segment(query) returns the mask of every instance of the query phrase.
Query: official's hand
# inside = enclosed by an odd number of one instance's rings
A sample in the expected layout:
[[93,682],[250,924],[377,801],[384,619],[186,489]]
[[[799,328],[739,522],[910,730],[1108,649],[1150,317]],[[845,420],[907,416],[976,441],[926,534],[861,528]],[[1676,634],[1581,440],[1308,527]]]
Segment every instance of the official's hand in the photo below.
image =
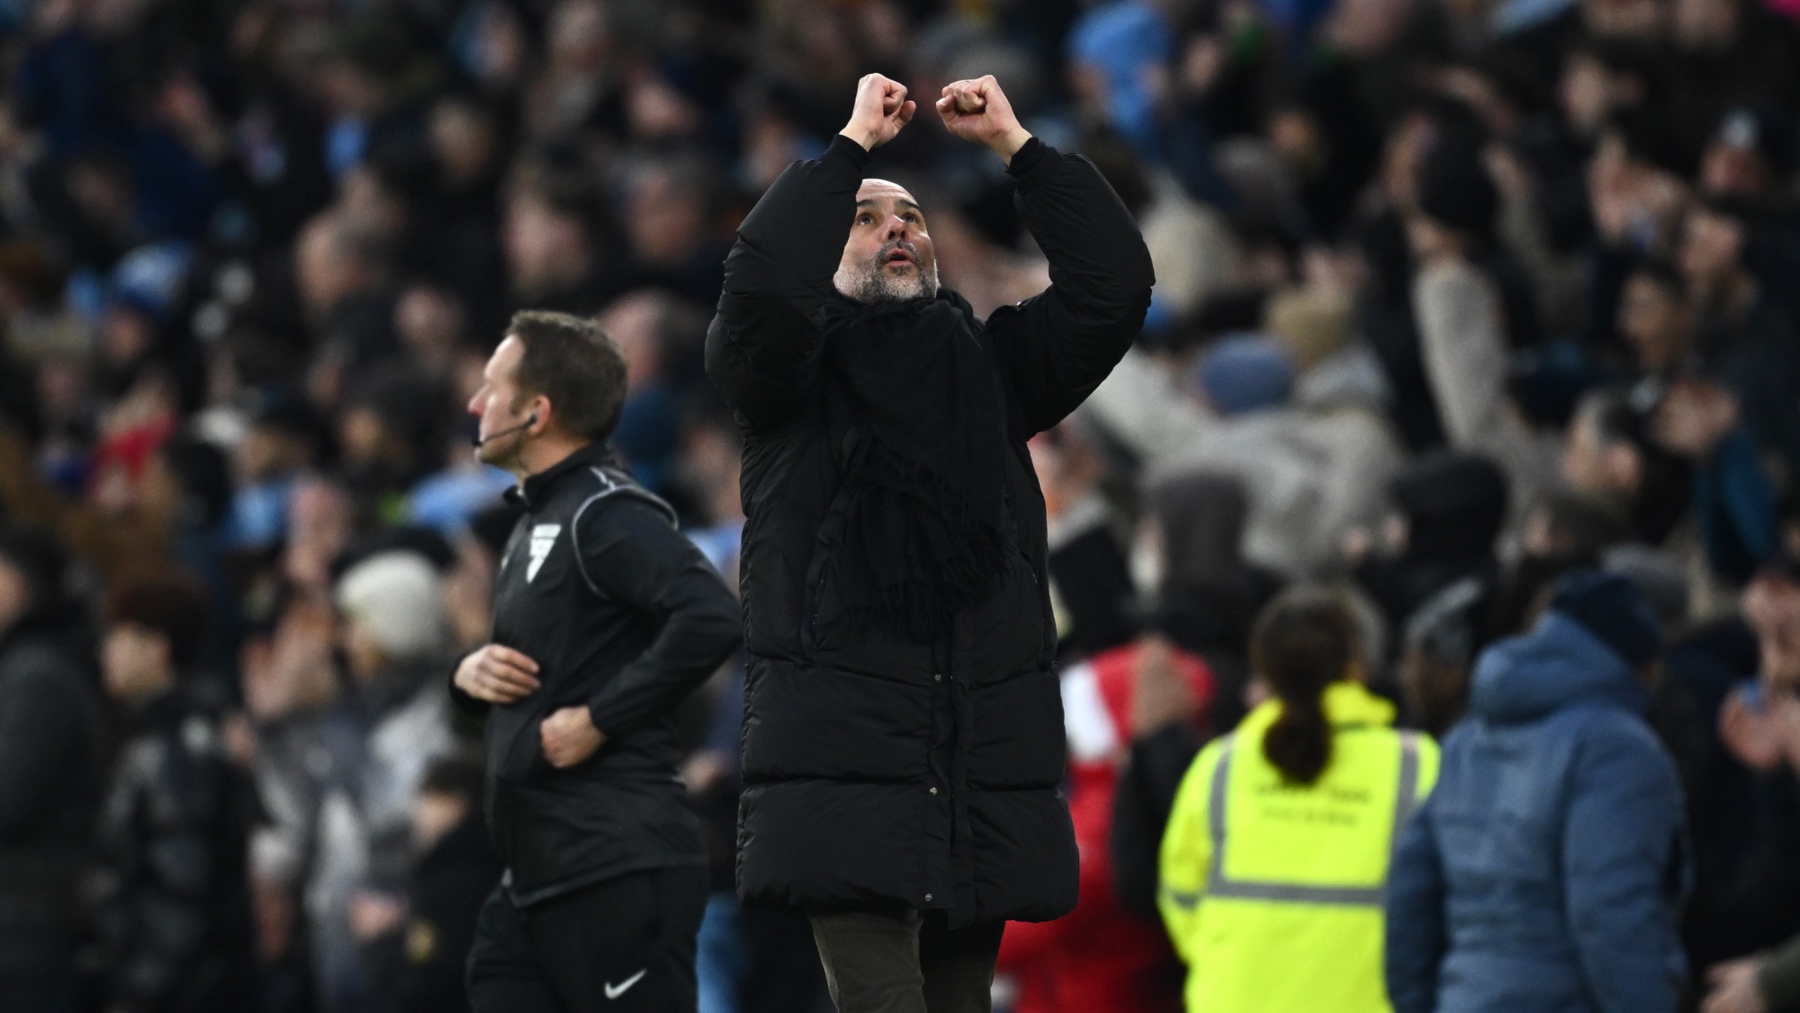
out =
[[592,755],[604,743],[605,735],[593,726],[590,712],[584,705],[557,710],[541,723],[540,732],[545,758],[555,767],[566,768],[582,762]]
[[1760,961],[1753,957],[1715,965],[1707,972],[1711,988],[1702,1005],[1702,1013],[1768,1013],[1768,1007],[1757,980]]
[[991,74],[977,79],[957,81],[945,87],[935,106],[947,129],[956,136],[988,147],[1008,163],[1032,136],[1019,123],[997,80]]
[[915,102],[907,99],[906,87],[880,74],[869,74],[859,80],[851,119],[840,132],[869,150],[891,141],[912,118],[917,107]]
[[497,644],[489,644],[466,656],[458,666],[453,684],[474,698],[493,704],[509,704],[517,701],[539,688],[537,662],[520,652]]

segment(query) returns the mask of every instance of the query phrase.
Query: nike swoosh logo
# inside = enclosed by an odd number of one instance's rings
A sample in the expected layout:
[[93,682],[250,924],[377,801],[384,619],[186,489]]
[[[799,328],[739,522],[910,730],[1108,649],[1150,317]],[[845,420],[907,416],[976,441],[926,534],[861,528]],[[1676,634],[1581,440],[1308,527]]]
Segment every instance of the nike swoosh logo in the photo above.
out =
[[605,996],[609,1000],[615,1000],[625,993],[643,979],[647,973],[647,967],[633,975],[616,986],[607,982],[604,987]]

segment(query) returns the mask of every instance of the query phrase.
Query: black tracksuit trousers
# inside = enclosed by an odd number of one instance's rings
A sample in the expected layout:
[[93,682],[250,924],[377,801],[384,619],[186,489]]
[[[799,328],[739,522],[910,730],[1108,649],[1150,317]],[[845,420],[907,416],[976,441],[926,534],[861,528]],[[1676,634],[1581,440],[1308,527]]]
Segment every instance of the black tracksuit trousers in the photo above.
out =
[[698,1002],[695,971],[696,941],[708,894],[708,872],[703,866],[679,866],[624,875],[522,908],[516,908],[502,887],[485,902],[468,965],[468,991],[474,1013],[693,1013]]

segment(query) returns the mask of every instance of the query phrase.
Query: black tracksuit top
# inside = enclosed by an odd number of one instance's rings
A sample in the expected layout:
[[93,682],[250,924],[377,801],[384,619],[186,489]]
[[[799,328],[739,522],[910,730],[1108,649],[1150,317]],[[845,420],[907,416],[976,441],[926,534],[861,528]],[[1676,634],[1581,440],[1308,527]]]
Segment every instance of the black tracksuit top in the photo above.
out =
[[[675,705],[707,679],[741,642],[739,605],[701,553],[675,527],[673,510],[612,465],[604,445],[590,445],[507,494],[525,509],[504,551],[496,579],[492,642],[518,650],[538,662],[540,688],[514,704],[492,707],[451,688],[460,707],[487,718],[486,816],[513,900],[522,906],[626,873],[704,862],[696,824],[675,769],[681,758],[673,713]],[[539,726],[555,710],[585,704],[606,740],[595,755],[571,768],[557,770],[543,755]]]

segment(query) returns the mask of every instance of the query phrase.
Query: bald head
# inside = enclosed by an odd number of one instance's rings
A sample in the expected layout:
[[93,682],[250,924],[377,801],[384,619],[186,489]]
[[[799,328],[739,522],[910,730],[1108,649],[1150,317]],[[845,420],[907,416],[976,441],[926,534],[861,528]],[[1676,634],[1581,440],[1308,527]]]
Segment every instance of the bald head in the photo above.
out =
[[862,181],[857,194],[857,202],[872,201],[882,197],[891,197],[900,199],[917,206],[917,202],[906,188],[894,182],[876,178],[869,178]]
[[863,303],[932,298],[938,289],[935,253],[922,210],[907,189],[887,180],[865,179],[858,190],[855,214],[841,262],[833,281],[836,288],[849,298]]

